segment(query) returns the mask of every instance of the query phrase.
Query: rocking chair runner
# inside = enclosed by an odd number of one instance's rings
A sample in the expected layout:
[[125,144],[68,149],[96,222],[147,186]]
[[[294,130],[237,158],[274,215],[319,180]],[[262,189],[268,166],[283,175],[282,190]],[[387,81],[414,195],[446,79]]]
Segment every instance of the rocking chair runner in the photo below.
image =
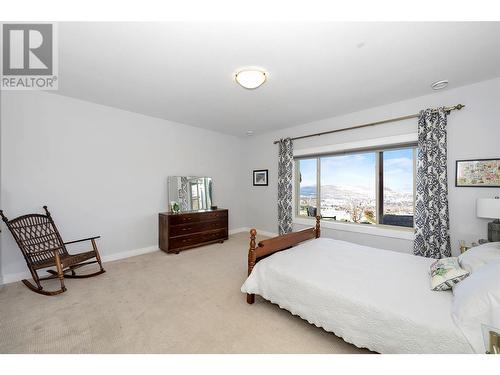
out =
[[[37,293],[45,295],[56,295],[65,292],[64,278],[85,278],[95,276],[105,272],[102,266],[101,260],[95,240],[101,237],[98,236],[64,243],[46,206],[43,207],[47,215],[37,214],[31,214],[20,216],[9,221],[0,209],[0,214],[13,236],[25,259],[36,286],[26,279],[22,281],[28,288]],[[93,250],[72,255],[67,252],[66,245],[90,240]],[[61,289],[53,291],[45,291],[39,281],[47,280],[56,278],[60,279]],[[77,275],[74,270],[93,263],[99,263],[100,270],[91,274]],[[38,270],[55,266],[57,271],[47,270],[50,276],[39,278]],[[94,257],[94,261],[88,261]]]

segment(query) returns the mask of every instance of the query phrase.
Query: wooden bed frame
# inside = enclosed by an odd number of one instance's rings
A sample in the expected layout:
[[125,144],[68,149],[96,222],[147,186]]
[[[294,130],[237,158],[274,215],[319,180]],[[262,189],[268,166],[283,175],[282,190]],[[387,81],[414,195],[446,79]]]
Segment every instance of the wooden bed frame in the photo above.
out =
[[[315,227],[310,228],[299,231],[286,234],[261,241],[256,245],[255,241],[257,232],[256,229],[250,229],[250,243],[248,255],[248,276],[250,275],[256,263],[260,260],[272,254],[292,247],[306,240],[318,238],[320,237],[320,216],[316,216],[316,223]],[[247,294],[247,304],[253,304],[255,300],[255,294]]]

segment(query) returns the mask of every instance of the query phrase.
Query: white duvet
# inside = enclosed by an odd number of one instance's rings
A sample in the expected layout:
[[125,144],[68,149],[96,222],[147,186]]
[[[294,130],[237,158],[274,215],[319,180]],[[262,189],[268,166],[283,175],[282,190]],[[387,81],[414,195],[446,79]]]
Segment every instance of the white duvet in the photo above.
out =
[[336,334],[352,344],[381,353],[471,353],[472,349],[465,337],[453,321],[450,312],[453,295],[450,291],[430,291],[429,270],[432,259],[384,250],[326,238],[320,238],[305,242],[288,250],[279,252],[258,262],[240,290],[245,293],[257,294],[315,325]]

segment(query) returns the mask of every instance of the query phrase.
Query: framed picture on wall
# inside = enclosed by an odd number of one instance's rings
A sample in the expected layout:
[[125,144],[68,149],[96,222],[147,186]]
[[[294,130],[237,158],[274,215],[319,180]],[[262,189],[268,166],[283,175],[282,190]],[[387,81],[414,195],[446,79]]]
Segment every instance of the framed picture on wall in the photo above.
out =
[[268,171],[267,169],[265,170],[254,170],[253,173],[253,186],[268,186]]
[[460,187],[500,187],[500,158],[495,159],[484,159],[462,160],[456,160],[456,177],[455,186]]

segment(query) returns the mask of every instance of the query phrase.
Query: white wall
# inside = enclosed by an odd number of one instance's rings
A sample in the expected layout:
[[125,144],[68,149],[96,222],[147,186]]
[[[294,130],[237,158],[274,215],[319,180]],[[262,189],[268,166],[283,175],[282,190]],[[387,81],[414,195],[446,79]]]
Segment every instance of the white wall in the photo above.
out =
[[[475,198],[500,195],[500,189],[454,187],[454,162],[458,159],[500,157],[500,79],[495,79],[434,94],[243,139],[57,95],[41,92],[3,92],[1,99],[1,191],[0,198],[4,211],[11,217],[30,212],[40,211],[43,204],[49,205],[65,239],[69,240],[96,234],[101,234],[100,248],[105,257],[112,258],[136,249],[157,247],[157,213],[167,209],[167,175],[200,175],[214,177],[215,204],[230,209],[230,229],[253,227],[272,233],[277,233],[277,146],[271,142],[281,137],[303,135],[417,112],[422,108],[463,103],[467,108],[450,115],[448,124],[449,148],[449,191],[452,246],[456,254],[458,239],[470,241],[486,235],[486,219],[475,218]],[[417,124],[415,119],[406,121],[297,141],[294,148],[299,149],[414,132]],[[5,281],[13,280],[26,270],[23,260],[10,235],[3,226],[0,245],[0,269]],[[412,252],[412,241],[343,231],[323,230],[323,235],[388,249]],[[253,187],[251,181],[252,169],[269,169],[269,187]]]
[[[243,175],[241,150],[243,140],[235,137],[57,95],[41,92],[21,92],[3,92],[1,100],[1,201],[4,212],[11,218],[22,214],[41,211],[44,204],[48,205],[64,238],[70,240],[101,234],[100,246],[102,255],[109,258],[128,251],[157,246],[157,212],[167,211],[167,175],[197,175],[214,177],[214,204],[229,209],[229,227],[234,229],[245,225],[241,196],[238,192]],[[1,244],[1,271],[6,281],[12,280],[27,270],[24,261],[6,227],[2,223]]]
[[[448,157],[451,248],[457,253],[459,239],[470,241],[486,237],[486,224],[489,220],[475,218],[475,199],[479,197],[490,197],[500,194],[500,189],[484,188],[458,188],[454,186],[455,160],[477,158],[500,158],[500,78],[492,80],[486,81],[391,104],[269,133],[249,139],[246,158],[249,175],[252,169],[269,169],[269,187],[247,187],[247,197],[246,218],[248,226],[260,228],[270,232],[277,232],[277,156],[278,146],[271,142],[282,137],[291,137],[340,128],[415,113],[423,108],[454,105],[460,103],[467,105],[463,110],[452,112],[448,119]],[[293,146],[298,149],[416,132],[416,119],[404,121],[296,141]],[[412,241],[341,231],[323,230],[323,235],[387,249],[412,252]],[[301,229],[302,225],[295,225],[296,229]]]

